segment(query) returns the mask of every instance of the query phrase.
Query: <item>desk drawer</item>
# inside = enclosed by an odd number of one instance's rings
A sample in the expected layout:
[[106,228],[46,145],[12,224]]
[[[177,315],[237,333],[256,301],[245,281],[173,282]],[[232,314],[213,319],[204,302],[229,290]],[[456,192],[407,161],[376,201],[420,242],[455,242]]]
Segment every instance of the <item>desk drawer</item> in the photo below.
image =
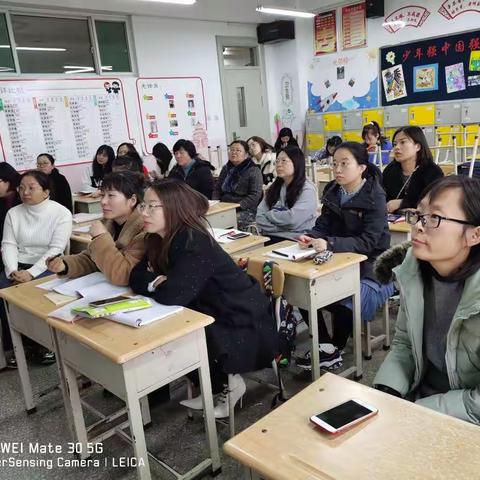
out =
[[45,347],[49,350],[54,350],[53,343],[50,327],[45,320],[22,309],[11,303],[8,305],[9,311],[9,319],[12,326],[15,330]]
[[135,372],[136,386],[138,392],[142,392],[152,386],[167,383],[181,375],[184,370],[188,371],[192,370],[192,366],[198,365],[200,357],[199,343],[201,336],[199,332],[193,332],[187,335],[156,349],[146,353],[130,362],[128,368],[132,368]]
[[237,228],[236,212],[233,208],[232,210],[217,213],[207,216],[208,221],[213,228],[221,228],[225,229],[232,228]]

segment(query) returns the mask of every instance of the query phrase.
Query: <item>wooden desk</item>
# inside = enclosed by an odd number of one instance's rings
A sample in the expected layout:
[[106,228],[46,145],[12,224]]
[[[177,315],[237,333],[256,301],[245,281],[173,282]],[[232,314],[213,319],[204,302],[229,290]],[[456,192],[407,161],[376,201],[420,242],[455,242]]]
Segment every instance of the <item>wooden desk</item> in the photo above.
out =
[[[72,231],[70,239],[70,248],[69,253],[74,254],[79,253],[87,248],[88,245],[91,241],[91,235],[88,233],[76,233]],[[93,222],[86,222],[82,223],[73,223],[73,229],[80,227],[89,226]]]
[[236,210],[240,205],[236,203],[219,202],[211,206],[208,211],[206,217],[212,228],[222,228],[226,229],[233,228],[237,229],[237,223]]
[[250,235],[250,236],[242,238],[226,244],[221,244],[222,247],[228,254],[233,255],[245,254],[246,253],[257,249],[264,246],[265,243],[271,239],[269,237],[254,235]]
[[452,164],[445,163],[447,164],[438,164],[438,165],[442,170],[445,176],[455,174],[455,166],[452,162]]
[[[474,479],[479,477],[480,463],[478,448],[480,441],[480,427],[436,412],[337,376],[327,373],[284,404],[227,442],[223,447],[226,453],[246,466],[246,479],[263,478],[273,480],[383,480],[389,478],[400,480]],[[311,416],[353,398],[357,398],[379,409],[379,414],[339,436],[329,435],[316,428],[309,420]]]
[[397,223],[389,223],[389,227],[391,238],[390,245],[392,246],[406,242],[411,240],[411,227],[408,223],[404,222],[399,222]]
[[[289,304],[306,309],[309,313],[309,328],[312,341],[311,353],[312,359],[312,376],[314,380],[320,377],[318,337],[317,310],[333,303],[351,296],[353,297],[353,332],[355,365],[341,374],[346,376],[353,374],[356,378],[360,378],[363,372],[362,363],[361,340],[360,287],[360,263],[368,258],[366,256],[353,253],[340,253],[333,255],[332,259],[323,265],[317,266],[310,260],[295,262],[275,258],[275,261],[285,273],[285,281],[284,294]],[[272,258],[264,255],[272,250],[272,245],[251,251],[248,257],[264,261]],[[276,249],[292,245],[293,241],[285,241],[274,245]],[[236,258],[241,256],[236,254]]]
[[76,194],[73,195],[74,205],[74,213],[102,213],[101,204],[101,198],[95,198],[84,195]]
[[[35,404],[22,341],[22,334],[56,353],[60,383],[73,440],[82,444],[81,459],[89,456],[86,446],[87,434],[81,408],[75,371],[81,373],[96,381],[126,401],[129,414],[129,425],[134,437],[134,446],[136,455],[143,458],[145,466],[138,467],[139,479],[150,479],[142,422],[142,412],[144,424],[150,422],[147,394],[192,370],[199,369],[205,405],[205,418],[211,457],[197,466],[193,471],[198,472],[208,469],[217,470],[219,466],[219,459],[204,330],[205,326],[214,321],[211,317],[186,309],[159,322],[137,329],[118,324],[104,319],[80,321],[74,324],[52,319],[47,320],[49,313],[58,308],[44,296],[45,291],[34,287],[38,284],[55,278],[52,276],[0,290],[0,296],[6,300],[8,307],[7,311],[23,394],[28,414],[35,412]],[[103,439],[113,434],[111,430],[97,437]],[[125,426],[125,422],[115,426],[115,431]],[[89,438],[90,443],[98,438]]]

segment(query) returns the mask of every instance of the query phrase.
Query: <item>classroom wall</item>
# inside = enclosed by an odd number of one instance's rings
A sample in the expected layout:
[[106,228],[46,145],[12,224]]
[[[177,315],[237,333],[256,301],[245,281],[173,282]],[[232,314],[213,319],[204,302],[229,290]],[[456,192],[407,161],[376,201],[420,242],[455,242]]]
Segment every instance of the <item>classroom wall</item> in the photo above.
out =
[[[226,136],[223,112],[220,78],[217,56],[216,36],[256,37],[256,25],[186,20],[155,17],[133,16],[132,21],[134,45],[138,69],[138,76],[200,76],[204,85],[209,143],[214,149],[219,144],[224,151],[226,147]],[[133,140],[139,150],[141,149],[141,123],[136,98],[135,81],[134,77],[122,77],[125,86],[128,116]],[[76,165],[61,168],[62,173],[67,176],[74,192],[81,186],[81,177],[86,165]],[[154,159],[150,155],[145,162],[149,169],[154,167]]]
[[[295,21],[296,39],[266,47],[268,53],[267,72],[271,69],[277,72],[286,71],[296,75],[299,86],[298,102],[293,113],[295,117],[295,130],[299,133],[303,130],[305,114],[308,107],[308,81],[313,83],[313,93],[321,91],[324,82],[328,76],[331,81],[335,81],[337,63],[348,58],[345,75],[351,75],[357,82],[366,86],[379,73],[378,58],[372,59],[380,47],[415,40],[450,34],[480,28],[480,13],[472,12],[464,13],[449,21],[437,11],[444,1],[436,0],[425,0],[416,4],[430,10],[430,15],[419,29],[408,26],[393,34],[388,32],[382,25],[384,18],[367,19],[367,47],[345,51],[341,51],[341,8],[337,8],[337,53],[314,57],[314,21],[309,19],[300,19]],[[269,109],[271,120],[271,131],[275,130],[272,113],[282,111],[282,101],[279,82],[272,81],[269,85]],[[397,9],[413,4],[408,0],[385,0],[385,17]],[[354,62],[354,58],[362,58],[359,65],[365,65],[369,58],[368,68],[360,68]],[[380,79],[377,88],[382,88]],[[348,72],[348,61],[352,67]]]

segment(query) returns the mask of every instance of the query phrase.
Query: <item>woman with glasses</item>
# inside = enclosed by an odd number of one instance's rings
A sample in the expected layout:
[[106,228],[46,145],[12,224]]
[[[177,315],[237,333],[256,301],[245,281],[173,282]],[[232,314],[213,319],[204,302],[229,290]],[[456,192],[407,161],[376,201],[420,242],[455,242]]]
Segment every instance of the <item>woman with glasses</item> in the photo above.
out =
[[276,160],[276,168],[277,178],[268,189],[257,210],[256,223],[258,228],[262,235],[270,236],[270,244],[287,239],[295,239],[301,234],[312,228],[315,222],[318,199],[316,187],[305,175],[305,157],[299,147],[289,146],[280,152]]
[[[390,247],[390,236],[387,219],[385,193],[379,182],[380,174],[378,168],[368,161],[368,153],[364,145],[356,142],[344,142],[335,151],[333,159],[333,172],[336,179],[326,186],[322,200],[322,210],[312,230],[308,233],[299,237],[300,247],[314,247],[316,252],[330,251],[335,253],[350,252],[366,255],[368,259],[360,264],[361,295],[361,310],[362,320],[366,322],[374,319],[376,311],[393,293],[393,285],[380,285],[373,271],[373,265],[377,256]],[[329,334],[322,316],[321,310],[318,311],[320,362],[321,367],[333,369],[341,365],[342,360],[341,351],[345,346],[353,328],[352,306],[351,299],[332,304],[327,308],[333,315],[333,337]],[[304,357],[297,359],[297,366],[307,370],[311,369],[310,351]],[[302,310],[302,315],[306,316],[307,312]]]
[[239,203],[241,207],[237,209],[237,220],[239,229],[244,230],[255,221],[256,212],[263,193],[263,178],[260,169],[249,156],[249,151],[248,144],[244,141],[240,140],[236,140],[229,145],[229,160],[220,173],[213,196],[213,198],[225,202]]
[[[268,311],[268,301],[255,280],[240,269],[232,259],[213,238],[207,230],[206,214],[209,206],[206,198],[182,182],[168,179],[155,182],[146,191],[143,213],[147,242],[146,256],[131,272],[130,285],[134,292],[151,297],[159,303],[169,305],[181,305],[214,317],[216,322],[206,327],[206,335],[213,393],[216,394],[215,417],[220,418],[228,417],[227,374],[234,374],[230,385],[234,405],[245,393],[246,387],[240,373],[255,371],[270,365],[276,348],[276,329],[273,318]],[[202,399],[198,397],[180,403],[193,409],[202,409]]]
[[393,144],[394,160],[388,164],[383,173],[383,183],[387,196],[387,207],[389,214],[401,209],[416,208],[423,190],[434,181],[443,176],[443,172],[439,166],[434,163],[433,157],[422,129],[416,126],[400,127],[393,135]]
[[101,204],[104,217],[102,221],[94,221],[90,227],[90,233],[92,240],[84,251],[75,255],[60,256],[47,259],[47,263],[49,270],[62,276],[73,278],[79,277],[97,271],[103,272],[108,281],[116,285],[127,285],[131,270],[142,258],[145,250],[144,245],[143,220],[137,207],[143,196],[144,179],[142,174],[126,171],[109,174],[104,177],[101,189]]
[[[60,254],[64,251],[69,241],[72,229],[72,215],[65,207],[49,199],[49,179],[47,175],[37,170],[28,171],[22,175],[18,189],[22,203],[10,209],[7,213],[4,225],[2,245],[2,255],[4,270],[0,275],[0,289],[15,284],[25,283],[37,278],[50,274],[46,266],[46,259],[52,256]],[[55,359],[51,352],[43,352],[40,361],[49,362]],[[4,314],[1,322],[5,321]]]
[[37,169],[49,176],[50,186],[50,200],[53,200],[67,208],[71,212],[73,212],[73,208],[72,195],[69,183],[64,175],[60,174],[59,170],[55,166],[55,160],[53,156],[47,153],[42,153],[37,156]]
[[424,193],[416,211],[407,212],[407,220],[412,226],[412,239],[411,248],[387,252],[378,260],[378,267],[389,282],[392,268],[400,291],[400,307],[396,322],[396,329],[391,350],[377,373],[373,383],[379,389],[412,400],[421,405],[475,424],[480,425],[480,196],[480,179],[463,176],[449,176],[432,183]]

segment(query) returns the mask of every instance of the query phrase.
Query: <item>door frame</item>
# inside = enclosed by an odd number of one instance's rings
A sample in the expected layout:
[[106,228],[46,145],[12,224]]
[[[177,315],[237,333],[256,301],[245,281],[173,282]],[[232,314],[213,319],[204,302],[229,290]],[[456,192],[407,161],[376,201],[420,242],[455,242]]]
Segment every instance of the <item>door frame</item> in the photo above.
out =
[[[225,76],[225,70],[242,70],[259,69],[260,73],[261,89],[261,97],[262,105],[265,110],[265,125],[267,137],[266,140],[269,144],[270,134],[269,107],[266,84],[265,58],[263,45],[259,44],[255,37],[220,36],[216,36],[218,65],[219,71],[222,96],[222,101],[225,131],[225,136],[227,147],[230,142],[229,135],[232,130],[229,117],[227,114],[228,110],[228,105],[226,101],[227,91],[227,86]],[[238,46],[253,47],[257,49],[257,54],[258,66],[254,67],[241,67],[235,66],[229,67],[224,65],[223,60],[223,46]]]

